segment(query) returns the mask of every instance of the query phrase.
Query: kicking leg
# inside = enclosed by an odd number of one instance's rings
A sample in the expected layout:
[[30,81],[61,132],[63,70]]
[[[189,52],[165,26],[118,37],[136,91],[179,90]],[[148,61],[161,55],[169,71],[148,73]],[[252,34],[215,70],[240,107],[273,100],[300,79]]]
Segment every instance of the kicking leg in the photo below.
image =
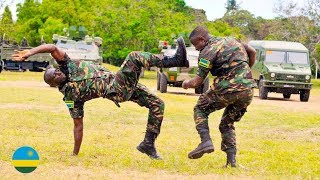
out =
[[150,92],[149,91],[146,86],[139,84],[138,83],[136,89],[130,99],[130,101],[132,101],[140,105],[149,109],[149,113],[146,131],[145,137],[143,141],[137,146],[137,149],[141,152],[147,154],[150,158],[155,159],[161,159],[160,155],[157,152],[154,144],[157,137],[159,135],[162,122],[163,118],[164,108],[164,102],[156,96]]

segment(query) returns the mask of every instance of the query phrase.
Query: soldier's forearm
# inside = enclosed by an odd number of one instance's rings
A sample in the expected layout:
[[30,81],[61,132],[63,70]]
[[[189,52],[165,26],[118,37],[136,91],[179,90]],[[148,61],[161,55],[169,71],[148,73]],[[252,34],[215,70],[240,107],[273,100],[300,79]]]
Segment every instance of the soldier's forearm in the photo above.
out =
[[41,45],[37,47],[30,49],[30,53],[28,54],[28,58],[29,57],[35,54],[40,53],[51,53],[55,51],[56,49],[57,51],[57,47],[55,45],[51,44],[44,44],[46,45]]
[[187,85],[188,88],[194,88],[198,87],[203,83],[204,79],[204,78],[199,77],[201,76],[196,75],[196,76],[188,81],[186,85]]
[[244,46],[249,58],[249,65],[251,68],[254,64],[256,59],[256,50],[251,46],[247,44],[245,44],[243,43]]
[[74,144],[73,155],[77,155],[79,153],[82,141],[83,135],[83,118],[77,118],[79,119],[74,119]]
[[64,56],[65,52],[56,47],[54,44],[43,44],[45,45],[41,45],[37,47],[33,48],[29,51],[29,53],[26,58],[27,58],[35,54],[40,53],[51,53],[52,57],[57,61],[62,61],[64,60]]

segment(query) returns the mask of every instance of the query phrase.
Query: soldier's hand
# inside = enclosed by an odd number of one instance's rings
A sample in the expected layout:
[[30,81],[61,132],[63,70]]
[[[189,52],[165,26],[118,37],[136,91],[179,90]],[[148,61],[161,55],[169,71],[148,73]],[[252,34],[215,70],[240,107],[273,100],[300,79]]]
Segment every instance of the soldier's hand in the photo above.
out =
[[15,50],[15,54],[12,55],[13,60],[20,61],[26,60],[30,55],[31,55],[30,50],[25,50],[21,51]]
[[187,89],[188,89],[188,86],[189,80],[184,80],[182,84],[182,88]]

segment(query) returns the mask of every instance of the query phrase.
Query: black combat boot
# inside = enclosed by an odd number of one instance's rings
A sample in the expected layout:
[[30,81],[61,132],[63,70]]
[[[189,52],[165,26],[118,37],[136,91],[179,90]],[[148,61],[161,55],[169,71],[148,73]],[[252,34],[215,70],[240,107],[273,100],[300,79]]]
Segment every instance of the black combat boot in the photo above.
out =
[[147,154],[151,159],[162,160],[162,159],[159,154],[158,154],[154,145],[154,142],[158,134],[151,132],[147,131],[145,135],[145,139],[141,142],[137,148],[140,152]]
[[234,151],[229,151],[225,152],[227,153],[227,161],[225,166],[223,167],[228,167],[230,165],[232,167],[237,167],[236,162],[236,152]]
[[176,55],[170,56],[164,56],[163,61],[162,59],[163,66],[164,68],[173,67],[189,67],[189,61],[187,59],[186,49],[184,41],[182,37],[179,37],[177,40],[178,46],[177,50],[175,54]]
[[212,143],[212,141],[210,137],[208,124],[205,124],[204,123],[197,125],[196,128],[200,136],[201,140],[201,142],[196,149],[195,149],[188,154],[188,157],[191,159],[197,159],[202,157],[204,153],[210,153],[214,151],[214,147]]

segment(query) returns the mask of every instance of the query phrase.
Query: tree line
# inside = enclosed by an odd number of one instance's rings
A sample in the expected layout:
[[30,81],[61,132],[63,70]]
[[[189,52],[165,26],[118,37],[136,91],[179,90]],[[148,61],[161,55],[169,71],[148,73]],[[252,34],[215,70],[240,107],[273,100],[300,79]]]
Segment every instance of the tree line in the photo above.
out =
[[226,12],[222,18],[211,21],[206,19],[205,11],[188,7],[183,0],[116,0],[41,0],[26,0],[22,3],[17,5],[17,20],[13,21],[11,12],[8,6],[5,7],[4,12],[1,16],[0,27],[0,34],[6,34],[6,37],[13,41],[19,41],[24,37],[29,41],[30,46],[38,46],[42,36],[46,42],[52,42],[52,34],[63,34],[63,28],[74,25],[83,26],[88,30],[88,34],[103,38],[103,45],[102,43],[104,61],[117,65],[121,64],[128,53],[134,50],[148,51],[156,53],[159,53],[158,44],[159,40],[167,40],[171,42],[178,36],[183,36],[188,44],[188,36],[192,29],[199,25],[205,25],[213,36],[233,36],[243,41],[248,41],[254,39],[297,41],[302,43],[310,50],[312,59],[320,60],[320,48],[319,44],[320,38],[320,15],[319,17],[320,3],[318,0],[308,0],[303,6],[299,6],[291,1],[279,0],[275,10],[277,11],[278,17],[271,19],[265,19],[261,17],[256,17],[247,10],[241,9],[241,5],[234,0],[226,0]]

